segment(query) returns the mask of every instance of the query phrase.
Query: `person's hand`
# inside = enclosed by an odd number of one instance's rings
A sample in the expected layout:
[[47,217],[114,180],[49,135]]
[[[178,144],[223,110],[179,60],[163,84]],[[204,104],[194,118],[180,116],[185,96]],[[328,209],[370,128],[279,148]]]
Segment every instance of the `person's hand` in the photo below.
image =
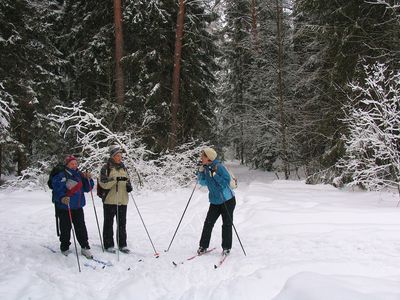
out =
[[64,196],[66,197],[61,198],[61,202],[66,205],[69,205],[70,201],[70,197]]
[[204,167],[202,164],[200,167],[199,165],[198,171],[200,172],[204,172]]
[[92,174],[91,173],[87,171],[87,172],[82,173],[82,176],[87,179],[88,179],[92,178]]
[[130,181],[128,181],[126,185],[126,189],[128,193],[132,192],[133,188],[132,189],[132,185]]
[[217,166],[215,166],[211,172],[212,177],[214,177],[215,173],[216,175],[217,170]]

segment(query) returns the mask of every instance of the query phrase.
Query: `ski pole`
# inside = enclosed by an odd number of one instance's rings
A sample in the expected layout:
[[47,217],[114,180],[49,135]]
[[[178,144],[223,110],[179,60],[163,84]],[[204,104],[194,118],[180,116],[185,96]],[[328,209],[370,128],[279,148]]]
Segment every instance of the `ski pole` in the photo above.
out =
[[247,256],[247,255],[241,241],[235,226],[233,222],[233,220],[231,216],[232,215],[230,215],[225,202],[223,202],[225,209],[230,220],[234,229],[236,235],[243,251],[244,255]]
[[177,227],[170,243],[167,249],[163,251],[168,252],[174,239],[182,221],[188,207],[193,195],[195,190],[197,186],[197,179],[196,182],[191,194],[184,210]]
[[75,232],[72,219],[72,215],[69,203],[68,204],[68,209],[69,217],[71,225],[71,228],[73,235],[75,250],[79,272],[81,272],[81,269],[78,254],[76,242],[76,239]]
[[140,212],[135,200],[131,193],[130,194],[130,195],[133,201],[137,211],[141,220],[148,237],[151,244],[153,248],[154,252],[154,254],[156,257],[157,258],[159,257],[159,253],[156,250],[152,240],[150,236],[146,226]]
[[120,231],[119,212],[119,203],[118,186],[118,179],[117,177],[116,190],[117,204],[116,209],[117,233],[117,261],[119,261],[119,248],[120,242],[119,235]]
[[56,206],[54,202],[55,211],[55,215],[56,227],[56,232],[58,237],[60,236],[59,223],[58,211]]
[[[243,251],[244,255],[247,256],[246,252],[245,252],[244,248],[237,231],[235,225],[234,225],[232,216],[230,215],[225,202],[224,200],[223,204],[227,214],[231,222],[234,229],[236,235]],[[222,201],[224,199],[223,195],[221,194]],[[215,182],[216,183],[217,183],[215,179],[213,178]]]
[[87,179],[89,183],[91,196],[94,210],[96,220],[99,236],[99,237],[101,244],[103,253],[105,251],[104,246],[101,235],[98,219],[97,213],[94,201],[93,193],[92,190],[93,190],[91,186],[90,181],[91,180]]

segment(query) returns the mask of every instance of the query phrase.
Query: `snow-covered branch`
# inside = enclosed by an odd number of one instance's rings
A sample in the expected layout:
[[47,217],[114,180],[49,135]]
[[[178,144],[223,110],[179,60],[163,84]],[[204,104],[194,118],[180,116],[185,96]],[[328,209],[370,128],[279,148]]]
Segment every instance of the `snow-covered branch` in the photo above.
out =
[[3,86],[0,81],[0,135],[2,135],[7,132],[10,124],[9,124],[11,116],[14,112],[9,101],[6,99],[12,99],[12,96],[7,92],[5,90]]
[[173,152],[169,152],[157,155],[146,149],[139,137],[135,136],[133,132],[114,132],[102,123],[102,119],[83,108],[84,101],[82,101],[70,107],[58,106],[54,108],[61,113],[48,115],[48,118],[56,123],[60,125],[60,132],[66,138],[71,136],[71,133],[75,134],[76,142],[81,149],[82,153],[80,160],[80,168],[83,170],[90,170],[96,177],[101,167],[109,157],[108,147],[113,144],[119,144],[124,151],[124,162],[130,172],[130,177],[136,182],[136,186],[144,185],[146,189],[158,190],[169,189],[188,184],[194,178],[195,166],[201,150],[206,144],[204,143],[193,142],[187,143],[178,148]]
[[348,113],[345,121],[349,128],[349,134],[343,138],[346,145],[346,154],[344,158],[338,165],[344,172],[344,176],[349,176],[351,180],[350,185],[360,185],[370,190],[378,190],[386,187],[393,188],[399,188],[400,171],[400,72],[389,71],[386,65],[378,63],[372,66],[366,66],[365,71],[367,75],[363,84],[353,82],[350,86],[355,95],[347,109]]
[[[137,158],[137,155],[131,155],[133,150],[137,154],[139,149],[140,156],[146,155],[146,152],[141,144],[139,139],[126,132],[116,133],[111,130],[102,122],[102,118],[98,118],[92,113],[83,108],[84,101],[76,102],[72,107],[56,106],[55,109],[61,112],[58,114],[51,114],[47,117],[56,123],[60,125],[60,132],[65,138],[70,134],[74,132],[77,144],[81,149],[82,155],[82,159],[80,163],[80,168],[90,170],[96,174],[108,155],[108,146],[112,144],[118,144],[124,149],[127,154],[127,164],[136,171],[134,159]],[[138,177],[140,183],[140,174]]]

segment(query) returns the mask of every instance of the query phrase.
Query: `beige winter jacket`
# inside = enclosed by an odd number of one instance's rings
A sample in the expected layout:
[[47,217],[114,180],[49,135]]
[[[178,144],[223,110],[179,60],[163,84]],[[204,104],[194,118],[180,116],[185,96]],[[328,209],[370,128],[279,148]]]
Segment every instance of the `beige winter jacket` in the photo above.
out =
[[[104,189],[109,190],[107,195],[104,201],[105,204],[110,204],[127,205],[129,198],[128,199],[127,185],[130,185],[130,180],[127,171],[124,169],[123,164],[117,165],[111,160],[101,169],[101,175],[99,181],[100,186]],[[117,178],[124,179],[126,178],[127,180],[117,180]],[[109,174],[107,173],[109,168]],[[116,190],[118,185],[118,191]]]

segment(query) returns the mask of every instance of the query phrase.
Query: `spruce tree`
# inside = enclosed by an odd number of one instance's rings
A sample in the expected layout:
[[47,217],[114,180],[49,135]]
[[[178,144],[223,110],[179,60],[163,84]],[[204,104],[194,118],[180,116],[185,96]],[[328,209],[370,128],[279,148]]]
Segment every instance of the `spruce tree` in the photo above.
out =
[[[170,107],[176,20],[178,10],[177,1],[170,1],[127,1],[124,14],[125,32],[125,47],[126,54],[123,60],[125,69],[128,70],[126,106],[129,122],[139,128],[144,139],[156,152],[167,148],[170,125]],[[201,3],[188,1],[186,5],[180,83],[180,105],[178,113],[178,144],[196,138],[209,140],[215,122],[214,111],[216,104],[214,97],[214,71],[216,67],[215,60],[218,54],[213,36],[207,30],[212,18],[205,10]]]
[[222,63],[225,70],[222,80],[223,87],[220,92],[221,103],[223,107],[224,123],[224,127],[227,129],[224,135],[235,148],[236,157],[240,159],[244,164],[247,148],[246,131],[245,116],[248,110],[244,91],[248,90],[249,76],[247,71],[252,62],[251,43],[251,27],[248,21],[250,16],[250,1],[235,1],[228,0],[225,4],[225,14],[226,22],[222,33],[223,45],[223,59]]
[[50,1],[5,0],[0,3],[0,76],[3,93],[7,95],[6,100],[11,102],[14,112],[11,117],[10,138],[2,148],[3,152],[8,154],[3,161],[9,168],[13,159],[17,161],[17,173],[19,174],[28,167],[30,160],[35,161],[37,157],[46,155],[49,141],[45,137],[51,136],[47,123],[44,117],[52,106],[57,103],[60,77],[58,72],[63,65],[58,52],[51,40],[53,33],[53,26],[51,22],[54,18],[49,12],[48,8],[57,4]]
[[112,1],[79,0],[75,1],[66,0],[63,5],[62,12],[58,25],[59,30],[58,47],[67,63],[63,71],[63,80],[64,86],[63,101],[65,104],[84,100],[87,107],[100,114],[108,119],[108,124],[116,124],[115,116],[121,108],[116,104],[114,83],[114,48],[113,5]]
[[299,128],[304,128],[299,134],[300,148],[305,161],[315,161],[310,166],[313,171],[331,167],[343,154],[343,146],[340,138],[346,131],[346,127],[341,121],[344,117],[343,106],[348,102],[348,95],[352,93],[347,86],[350,81],[363,78],[362,66],[365,62],[370,63],[374,61],[390,61],[394,69],[398,64],[398,53],[399,45],[394,37],[399,35],[398,17],[394,9],[390,9],[382,2],[372,2],[360,0],[354,1],[329,1],[297,0],[295,8],[295,21],[296,35],[295,50],[298,56],[299,66],[297,74],[299,79],[296,88],[296,97],[304,99],[304,104],[297,120]]

